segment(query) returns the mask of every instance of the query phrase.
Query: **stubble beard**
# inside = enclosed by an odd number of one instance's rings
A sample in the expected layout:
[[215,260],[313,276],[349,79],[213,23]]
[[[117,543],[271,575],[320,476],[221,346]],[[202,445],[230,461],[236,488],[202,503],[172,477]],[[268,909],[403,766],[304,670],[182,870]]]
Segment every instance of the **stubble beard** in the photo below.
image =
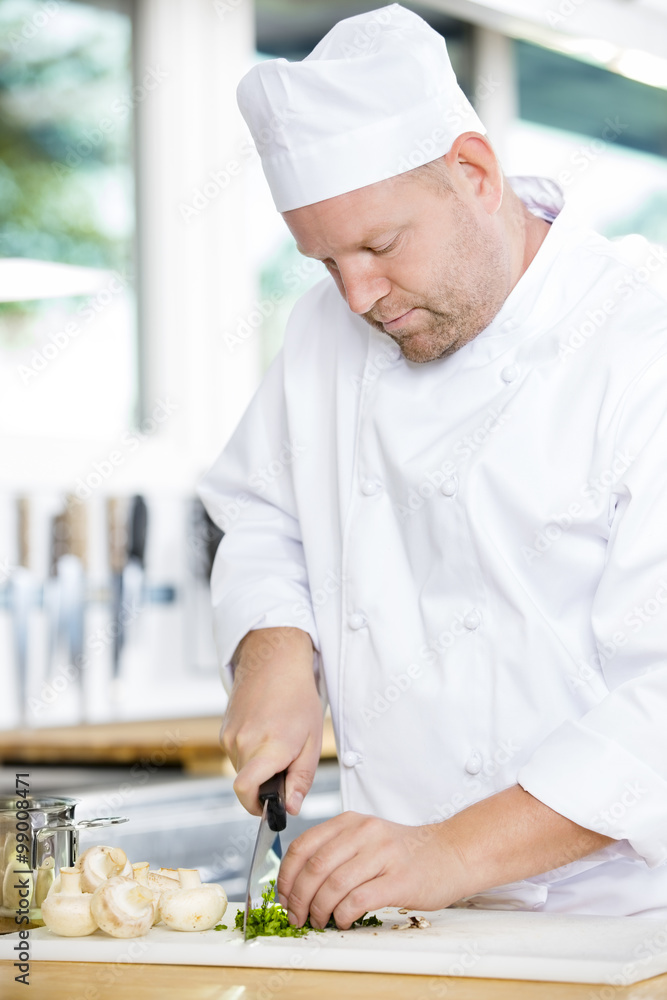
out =
[[[456,198],[454,225],[458,234],[457,244],[450,252],[454,265],[438,274],[430,301],[405,306],[404,313],[412,308],[421,310],[424,315],[423,322],[408,328],[386,331],[383,324],[373,316],[373,310],[361,315],[369,325],[386,334],[396,343],[407,360],[417,363],[426,363],[451,355],[472,340],[488,326],[501,308],[510,290],[508,255],[506,249],[482,232],[464,205]],[[442,309],[442,303],[447,303],[447,309]]]
[[386,334],[397,344],[406,360],[416,363],[425,363],[442,358],[454,353],[480,333],[488,324],[497,310],[489,311],[488,320],[480,320],[479,315],[471,309],[459,312],[455,315],[440,312],[424,306],[414,306],[426,314],[424,322],[418,327],[409,330],[400,328],[394,331],[386,331],[383,324],[377,321],[369,314],[364,314],[362,318],[374,328]]

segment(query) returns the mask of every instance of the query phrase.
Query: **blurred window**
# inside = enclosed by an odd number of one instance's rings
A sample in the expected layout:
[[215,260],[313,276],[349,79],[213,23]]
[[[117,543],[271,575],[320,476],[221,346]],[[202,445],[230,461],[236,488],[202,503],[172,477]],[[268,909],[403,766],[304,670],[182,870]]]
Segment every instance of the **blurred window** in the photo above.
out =
[[132,27],[129,2],[67,2],[63,0],[4,0],[0,5],[0,200],[2,216],[0,256],[34,258],[103,269],[109,272],[98,292],[84,297],[41,300],[31,303],[0,303],[0,433],[57,438],[108,438],[132,422],[137,392],[137,348],[132,263],[135,223],[132,148],[133,109],[150,87],[150,81],[132,81]]
[[[581,60],[521,40],[514,44],[518,75],[520,119],[514,123],[507,147],[510,152],[504,164],[507,173],[534,173],[551,177],[560,182],[569,204],[574,207],[582,222],[610,237],[637,231],[653,241],[667,242],[667,89],[649,85]],[[614,49],[601,41],[598,46]]]

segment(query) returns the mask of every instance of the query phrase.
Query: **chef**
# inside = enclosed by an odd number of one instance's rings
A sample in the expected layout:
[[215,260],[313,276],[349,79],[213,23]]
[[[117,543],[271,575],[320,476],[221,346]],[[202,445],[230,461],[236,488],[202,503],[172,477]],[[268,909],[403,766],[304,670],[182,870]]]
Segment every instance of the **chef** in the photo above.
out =
[[330,704],[339,755],[344,813],[300,835],[283,860],[277,889],[293,923],[323,926],[332,914],[343,929],[366,910],[392,904],[429,910],[454,905],[597,914],[667,916],[667,414],[667,314],[663,277],[667,256],[637,236],[613,243],[576,225],[553,181],[505,178],[484,129],[456,82],[443,39],[414,14],[396,4],[340,21],[302,62],[266,61],[249,71],[239,86],[239,104],[257,144],[277,208],[305,257],[322,260],[329,274],[296,303],[283,346],[222,455],[200,485],[209,512],[225,531],[212,576],[216,639],[230,694],[221,740],[238,772],[234,788],[244,806],[257,814],[259,784],[287,767],[287,811],[297,814],[319,761],[324,700]]

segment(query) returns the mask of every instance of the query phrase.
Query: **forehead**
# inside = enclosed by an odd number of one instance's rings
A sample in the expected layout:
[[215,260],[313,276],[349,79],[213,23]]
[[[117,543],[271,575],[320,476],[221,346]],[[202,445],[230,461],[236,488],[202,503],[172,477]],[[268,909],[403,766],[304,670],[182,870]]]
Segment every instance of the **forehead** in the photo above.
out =
[[334,248],[339,252],[367,245],[409,224],[415,213],[416,207],[412,189],[420,186],[411,184],[399,177],[395,177],[310,205],[283,213],[283,218],[295,239],[300,252],[308,256],[327,257]]

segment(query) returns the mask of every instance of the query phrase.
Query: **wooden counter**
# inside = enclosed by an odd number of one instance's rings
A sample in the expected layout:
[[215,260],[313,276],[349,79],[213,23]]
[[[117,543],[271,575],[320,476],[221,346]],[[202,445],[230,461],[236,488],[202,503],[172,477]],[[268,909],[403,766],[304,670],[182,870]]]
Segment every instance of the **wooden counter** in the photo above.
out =
[[114,965],[88,963],[30,962],[30,992],[14,981],[15,970],[9,962],[0,962],[0,994],[4,1000],[23,1000],[30,996],[43,1000],[115,1000],[124,995],[134,1000],[436,1000],[443,997],[458,1000],[665,1000],[667,996],[667,975],[628,987],[621,987],[483,979],[300,971],[294,970],[259,970],[196,966]]
[[[221,716],[182,718],[81,725],[69,727],[28,728],[0,731],[0,762],[79,764],[130,764],[143,759],[153,759],[154,763],[182,766],[194,773],[234,773],[219,743]],[[328,759],[337,757],[331,719],[326,715],[321,756]]]

